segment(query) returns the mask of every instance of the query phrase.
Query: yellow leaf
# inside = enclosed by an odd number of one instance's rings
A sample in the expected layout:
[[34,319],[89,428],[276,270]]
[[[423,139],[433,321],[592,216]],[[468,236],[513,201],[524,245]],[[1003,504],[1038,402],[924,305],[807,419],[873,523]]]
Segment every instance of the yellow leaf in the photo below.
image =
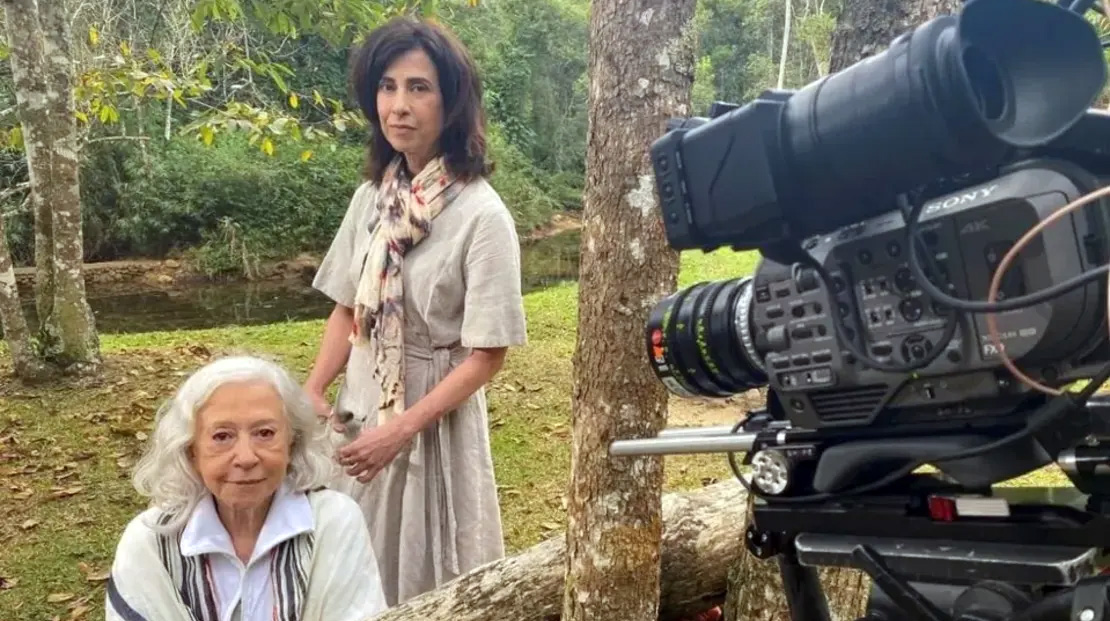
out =
[[70,593],[55,593],[47,596],[47,603],[60,603],[68,601],[74,598],[74,595]]
[[263,139],[261,146],[262,151],[269,155],[273,156],[274,150],[274,145],[272,141],[269,137]]
[[290,93],[289,99],[289,103],[292,108],[297,109],[299,106],[299,99],[296,93]]
[[93,46],[97,46],[99,39],[99,34],[95,26],[90,26],[88,34],[90,44]]
[[322,96],[318,90],[313,91],[314,100],[317,105],[324,105],[324,100]]
[[121,52],[124,57],[129,57],[131,53],[131,49],[129,45],[126,41],[120,41],[119,47]]
[[206,146],[212,146],[214,139],[214,133],[211,127],[207,126],[203,126],[201,129],[202,140]]
[[88,123],[89,120],[87,115],[85,112],[78,110],[75,114],[77,119],[84,123]]
[[312,150],[304,150],[301,154],[301,161],[307,161],[311,158],[313,154]]

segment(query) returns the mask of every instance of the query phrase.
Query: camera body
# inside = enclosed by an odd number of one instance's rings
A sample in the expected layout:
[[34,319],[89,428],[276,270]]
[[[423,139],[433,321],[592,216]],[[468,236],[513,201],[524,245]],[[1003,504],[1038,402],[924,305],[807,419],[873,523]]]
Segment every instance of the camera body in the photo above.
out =
[[[1110,179],[1110,115],[1088,109],[1107,79],[1101,45],[1089,24],[1070,10],[1035,0],[971,0],[958,16],[941,16],[895,39],[888,50],[795,91],[768,91],[746,105],[716,103],[708,118],[674,119],[650,150],[667,240],[674,250],[758,249],[763,257],[752,276],[695,285],[659,301],[648,321],[645,346],[655,375],[675,394],[722,397],[765,385],[770,388],[769,407],[796,426],[812,429],[929,423],[952,427],[982,417],[1003,417],[1029,397],[1030,389],[1006,369],[988,332],[987,314],[962,311],[922,287],[910,265],[909,203],[915,203],[916,251],[929,283],[952,299],[983,302],[1002,256],[1031,228]],[[1109,358],[1105,279],[1088,281],[1044,302],[994,313],[1005,354],[1037,382],[1058,387],[1091,377]],[[1087,275],[1106,262],[1110,202],[1099,201],[1075,210],[1027,243],[1004,275],[998,301],[1014,300]]]
[[[1037,0],[969,0],[957,16],[940,16],[896,38],[887,50],[794,91],[768,91],[747,105],[717,104],[708,118],[674,119],[650,152],[667,240],[675,250],[758,250],[762,257],[751,275],[688,286],[660,300],[649,313],[644,336],[649,365],[663,384],[676,395],[722,397],[766,386],[767,401],[733,426],[665,430],[655,437],[615,440],[611,456],[726,453],[733,473],[755,499],[744,542],[761,559],[777,557],[793,621],[830,618],[814,566],[861,567],[875,582],[866,618],[993,619],[1105,618],[1108,579],[1091,579],[1103,564],[1092,559],[1110,543],[1110,399],[1091,394],[1110,377],[1110,267],[1110,201],[1103,189],[1110,177],[1110,114],[1090,109],[1107,80],[1102,44],[1084,16],[1090,0],[1054,4]],[[1055,462],[1075,487],[1016,489],[996,485]],[[741,451],[752,472],[749,483],[733,456]],[[1071,394],[1067,385],[1089,379],[1088,387]]]
[[[878,360],[910,363],[924,358],[940,341],[952,311],[929,297],[916,282],[907,263],[908,251],[903,214],[895,210],[828,234],[808,238],[802,246],[827,267],[834,280],[834,290],[827,291],[811,268],[763,260],[747,286],[753,289],[746,337],[738,340],[744,347],[750,344],[786,414],[795,425],[813,429],[831,426],[878,425],[950,421],[1006,413],[1028,395],[1023,386],[1009,377],[988,334],[985,315],[977,315],[960,326],[939,357],[914,373],[900,375],[871,369],[838,345],[833,321],[843,321],[845,333]],[[1070,202],[1101,185],[1091,173],[1066,161],[1034,160],[1014,165],[1000,176],[929,200],[922,211],[921,231],[938,270],[932,281],[962,300],[983,296],[1004,253],[1030,228]],[[1005,351],[1039,381],[1059,385],[1091,376],[1107,359],[1106,299],[1102,283],[1092,283],[1040,304],[999,314],[998,326]],[[1003,280],[1000,298],[1018,297],[1077,276],[1104,263],[1108,214],[1100,207],[1074,213],[1028,245]]]
[[[895,374],[870,368],[838,343],[834,321],[841,321],[845,335],[878,360],[910,363],[923,358],[940,343],[952,310],[930,298],[910,271],[904,213],[894,210],[830,232],[805,239],[801,247],[826,267],[833,280],[833,289],[826,288],[812,267],[762,258],[752,276],[695,285],[661,300],[647,327],[651,365],[671,391],[684,396],[725,396],[765,384],[771,388],[785,415],[797,426],[809,428],[950,421],[1004,413],[1027,396],[1027,389],[1011,379],[988,335],[985,314],[963,321],[941,355],[913,374]],[[1036,157],[1002,168],[999,175],[926,201],[919,226],[938,273],[925,272],[951,295],[965,300],[983,295],[1003,255],[1026,231],[1068,203],[1104,184],[1097,175],[1069,160]],[[1040,381],[1058,385],[1086,378],[1109,359],[1105,288],[1100,280],[1037,305],[1000,313],[996,320],[1007,354]],[[1101,203],[1072,213],[1026,247],[1003,279],[999,299],[1024,295],[1079,275],[1105,263],[1110,212]],[[1091,117],[1110,130],[1110,117]],[[1110,137],[1105,130],[1087,135]]]

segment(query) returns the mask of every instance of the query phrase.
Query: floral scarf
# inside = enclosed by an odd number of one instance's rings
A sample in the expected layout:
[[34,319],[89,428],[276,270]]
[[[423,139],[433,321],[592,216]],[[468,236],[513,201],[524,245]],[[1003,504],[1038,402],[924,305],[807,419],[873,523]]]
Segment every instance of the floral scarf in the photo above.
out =
[[397,157],[387,167],[380,185],[377,204],[379,217],[374,229],[356,293],[353,330],[349,341],[358,346],[376,343],[374,379],[379,382],[381,390],[377,407],[379,425],[405,411],[403,318],[404,298],[402,271],[405,254],[430,233],[432,220],[447,206],[457,193],[455,178],[446,170],[442,157],[432,159],[410,182],[403,158]]

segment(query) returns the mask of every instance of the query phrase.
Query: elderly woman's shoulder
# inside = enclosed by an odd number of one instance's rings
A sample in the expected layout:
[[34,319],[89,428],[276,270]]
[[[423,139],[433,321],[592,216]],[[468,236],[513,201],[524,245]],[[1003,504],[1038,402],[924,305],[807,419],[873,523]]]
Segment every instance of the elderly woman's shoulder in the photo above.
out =
[[162,510],[153,507],[145,510],[132,518],[125,527],[117,545],[117,553],[131,553],[150,548],[155,545],[162,534],[156,529],[159,524],[165,523],[167,516]]
[[356,501],[348,495],[334,490],[324,488],[311,491],[307,495],[313,510],[317,522],[334,524],[357,523],[364,519],[360,508]]

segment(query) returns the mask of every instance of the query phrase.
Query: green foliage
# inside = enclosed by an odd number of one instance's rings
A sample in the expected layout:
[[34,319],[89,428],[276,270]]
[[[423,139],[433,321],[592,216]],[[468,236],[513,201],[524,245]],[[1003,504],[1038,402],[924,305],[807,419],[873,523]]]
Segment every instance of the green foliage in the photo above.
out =
[[585,137],[587,114],[587,3],[583,0],[505,0],[487,7],[453,12],[451,25],[473,53],[483,75],[490,118],[502,128],[505,138],[544,173],[584,172]]
[[495,165],[495,171],[490,181],[514,216],[518,230],[527,231],[544,224],[558,207],[556,200],[542,187],[538,184],[530,162],[516,147],[507,141],[499,127],[492,126],[488,136],[490,155]]
[[326,248],[358,182],[363,152],[358,148],[337,146],[317,151],[308,165],[302,162],[298,150],[282,150],[270,158],[257,153],[243,140],[228,140],[215,148],[175,141],[147,170],[136,170],[122,211],[126,216],[120,224],[121,231],[138,245],[139,252],[159,254],[200,243],[221,246],[225,244],[228,220],[238,227],[237,239],[262,258],[291,255],[299,251]]
[[338,46],[348,45],[369,29],[395,15],[409,13],[434,14],[439,3],[435,0],[379,0],[372,2],[364,0],[331,0],[327,2],[316,0],[284,0],[277,2],[270,0],[197,0],[192,15],[193,28],[200,30],[209,22],[236,22],[251,17],[262,27],[276,35],[296,38],[304,34],[318,35]]
[[[86,148],[82,171],[82,194],[86,260],[99,261],[130,257],[162,257],[184,254],[209,275],[250,273],[258,261],[292,257],[303,252],[323,252],[329,245],[361,177],[364,154],[363,146],[325,142],[306,159],[294,145],[278,146],[271,157],[261,153],[243,136],[231,136],[210,146],[182,137],[142,152],[129,142],[95,142]],[[523,234],[547,222],[556,210],[580,207],[580,180],[571,176],[545,176],[537,172],[530,160],[506,140],[495,124],[488,135],[490,154],[496,166],[491,182],[514,215],[519,231]],[[6,221],[12,253],[17,264],[28,265],[33,261],[33,216],[27,208],[6,207],[15,213]],[[13,159],[9,166],[0,168],[0,174],[13,184],[23,181],[19,162]]]

